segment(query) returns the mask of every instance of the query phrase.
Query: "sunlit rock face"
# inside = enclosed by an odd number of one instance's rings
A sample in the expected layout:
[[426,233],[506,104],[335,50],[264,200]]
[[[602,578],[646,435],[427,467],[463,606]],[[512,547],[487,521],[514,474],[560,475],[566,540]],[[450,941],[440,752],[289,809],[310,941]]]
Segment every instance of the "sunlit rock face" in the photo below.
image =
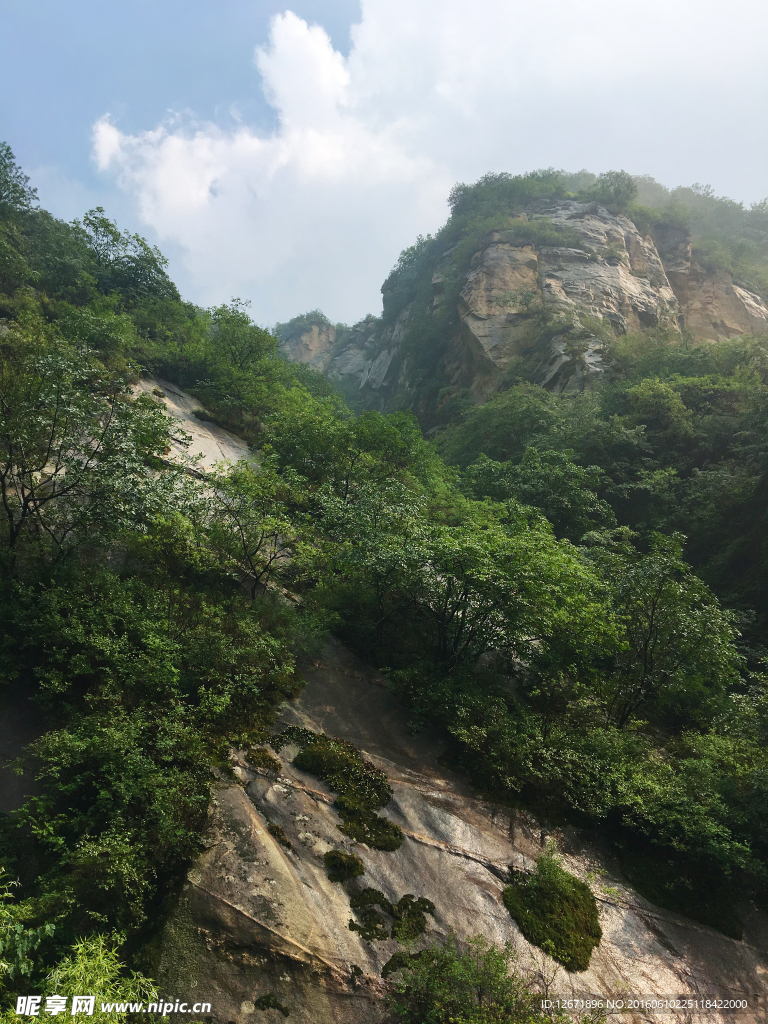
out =
[[768,307],[758,295],[735,284],[730,275],[723,271],[708,272],[693,262],[686,270],[669,274],[680,303],[684,326],[698,339],[716,341],[748,334],[768,334]]
[[[554,224],[580,234],[584,246],[515,246],[515,231],[492,231],[485,246],[474,256],[460,296],[459,315],[471,346],[475,342],[487,358],[484,387],[471,389],[478,395],[489,390],[523,353],[545,317],[549,327],[548,345],[543,348],[533,379],[552,390],[581,389],[587,379],[603,372],[602,337],[589,331],[604,326],[616,335],[658,326],[678,328],[679,307],[652,239],[642,236],[628,217],[613,215],[598,205],[566,201],[536,206],[527,215],[532,220],[546,218]],[[587,334],[576,351],[569,336],[576,321]]]
[[[670,225],[657,230],[657,242],[642,233],[627,215],[615,214],[596,203],[561,200],[532,203],[516,223],[545,222],[563,230],[567,245],[519,244],[520,232],[511,227],[491,231],[480,241],[457,287],[451,285],[453,249],[447,250],[432,268],[430,298],[410,299],[387,324],[370,317],[339,335],[328,323],[304,324],[301,335],[283,334],[285,354],[325,372],[356,406],[386,410],[413,408],[427,426],[440,421],[437,393],[466,393],[474,401],[484,401],[515,372],[555,392],[582,390],[606,372],[606,341],[623,334],[662,328],[710,341],[768,331],[768,307],[760,297],[737,285],[725,272],[707,272],[692,260],[691,239],[685,230]],[[429,345],[437,353],[427,369],[421,355]],[[440,324],[437,345],[424,316]]]

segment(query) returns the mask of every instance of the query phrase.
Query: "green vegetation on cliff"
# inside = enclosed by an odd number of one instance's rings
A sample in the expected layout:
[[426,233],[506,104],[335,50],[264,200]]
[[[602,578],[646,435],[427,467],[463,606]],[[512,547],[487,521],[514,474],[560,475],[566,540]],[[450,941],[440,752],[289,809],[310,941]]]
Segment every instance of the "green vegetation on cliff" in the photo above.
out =
[[[121,957],[151,971],[151,938],[202,840],[213,767],[222,770],[230,744],[264,744],[271,736],[275,705],[298,691],[297,661],[331,628],[386,672],[412,709],[414,729],[428,719],[441,725],[451,760],[489,794],[598,831],[623,857],[627,872],[654,898],[739,933],[730,905],[733,891],[765,895],[768,861],[764,823],[768,800],[768,702],[762,662],[768,606],[765,514],[768,357],[762,344],[747,339],[703,349],[659,334],[614,343],[615,376],[592,394],[560,398],[519,382],[482,407],[461,411],[434,446],[410,413],[353,415],[340,397],[279,357],[276,338],[255,325],[241,302],[203,311],[180,300],[159,253],[140,238],[122,233],[98,210],[68,225],[35,208],[33,193],[7,148],[0,151],[0,616],[3,684],[14,682],[37,708],[42,736],[24,755],[38,779],[38,794],[0,823],[0,864],[20,883],[5,911],[22,930],[25,991],[94,942],[121,942]],[[247,439],[259,458],[215,471],[184,471],[171,457],[179,430],[150,395],[137,399],[130,389],[144,368],[194,391],[213,418]],[[399,844],[396,827],[375,814],[389,799],[385,784],[344,744],[308,737],[298,763],[335,788],[344,828],[357,841]],[[518,990],[501,986],[499,956],[479,949],[467,959],[449,950],[413,962],[399,989],[403,1020],[425,1020],[419,1001],[441,971],[467,993],[481,974],[501,1012],[533,1013]],[[422,241],[389,282],[389,293],[418,286],[429,260],[452,240],[462,261],[472,255],[458,238],[473,219],[481,231],[488,194],[475,186],[455,192],[456,237]],[[569,188],[547,173],[485,182],[510,201]],[[574,185],[610,189],[617,205],[628,201],[623,178]],[[440,988],[433,1003],[451,1010],[458,995]],[[0,983],[15,992],[20,981],[6,972]]]
[[527,940],[547,952],[571,972],[588,969],[593,949],[599,944],[602,935],[595,898],[587,884],[564,870],[554,855],[548,852],[537,858],[536,869],[530,874],[516,873],[511,884],[504,889],[503,900]]

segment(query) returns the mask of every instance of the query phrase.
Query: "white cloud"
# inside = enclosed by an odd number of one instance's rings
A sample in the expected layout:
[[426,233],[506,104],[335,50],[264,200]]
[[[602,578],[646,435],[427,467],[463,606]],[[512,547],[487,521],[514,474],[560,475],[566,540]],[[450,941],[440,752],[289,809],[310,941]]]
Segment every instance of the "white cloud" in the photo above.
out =
[[768,7],[753,0],[735,0],[725,9],[719,0],[646,0],[642,5],[613,0],[552,0],[545,6],[514,0],[363,0],[361,22],[353,28],[349,57],[336,53],[322,27],[310,26],[290,11],[273,19],[269,44],[254,53],[265,96],[278,113],[279,127],[270,135],[244,125],[224,129],[186,115],[134,136],[125,134],[106,116],[94,127],[94,159],[136,202],[143,222],[180,257],[171,267],[184,292],[201,303],[224,301],[234,293],[253,299],[256,318],[270,323],[319,305],[333,318],[351,320],[379,307],[378,287],[404,245],[443,222],[447,190],[455,179],[471,180],[491,169],[517,171],[549,165],[649,172],[670,184],[704,179],[737,198],[758,199],[768,192],[764,171],[768,149],[762,45],[768,25]]

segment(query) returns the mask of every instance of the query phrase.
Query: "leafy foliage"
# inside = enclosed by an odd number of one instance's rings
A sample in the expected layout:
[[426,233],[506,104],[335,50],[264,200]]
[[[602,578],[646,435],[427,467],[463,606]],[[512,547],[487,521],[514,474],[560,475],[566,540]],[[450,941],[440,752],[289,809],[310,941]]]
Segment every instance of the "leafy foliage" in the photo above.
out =
[[461,952],[455,940],[451,939],[442,947],[431,947],[410,955],[396,953],[384,970],[389,975],[398,974],[393,991],[387,998],[387,1004],[395,1020],[410,1024],[440,1024],[450,1021],[472,1024],[530,1024],[549,1019],[540,1008],[540,998],[534,994],[519,973],[514,970],[515,952],[511,944],[499,949],[491,946],[479,936],[470,941],[465,951]]
[[[150,980],[134,972],[126,976],[125,968],[118,955],[123,936],[98,934],[75,942],[70,953],[59,962],[47,978],[47,990],[65,996],[80,995],[84,993],[98,993],[99,1005],[111,1003],[113,1008],[109,1010],[100,1010],[99,1017],[111,1024],[122,1024],[128,1017],[126,1004],[146,1004],[157,999],[156,989]],[[86,1019],[87,1013],[73,1015],[76,1019]]]
[[[295,728],[273,736],[274,705],[298,692],[297,660],[332,628],[386,672],[411,709],[414,729],[429,719],[445,730],[449,758],[484,791],[602,831],[644,893],[738,935],[731,892],[764,893],[768,865],[764,821],[768,808],[768,702],[763,664],[767,610],[768,357],[763,341],[748,338],[703,347],[661,330],[610,342],[613,375],[590,394],[554,396],[510,374],[508,388],[481,406],[441,393],[440,340],[478,242],[497,230],[514,240],[568,244],[569,236],[544,219],[520,216],[529,204],[569,195],[625,207],[632,193],[622,173],[495,175],[453,191],[451,221],[404,253],[385,286],[385,321],[413,301],[416,312],[400,351],[424,378],[422,418],[444,400],[453,422],[433,445],[411,413],[354,415],[338,395],[280,357],[277,337],[257,326],[240,300],[205,311],[180,301],[159,252],[96,211],[69,225],[36,208],[34,192],[6,146],[0,154],[0,631],[2,680],[16,680],[37,707],[45,732],[29,751],[41,792],[2,824],[2,861],[20,885],[4,903],[3,962],[41,981],[76,943],[125,933],[125,951],[140,948],[201,845],[212,763],[221,764],[231,743],[261,751],[253,763],[280,770],[261,744],[299,746],[296,762],[332,787],[343,833],[373,848],[397,849],[403,832],[377,812],[391,799],[389,783],[348,743]],[[476,946],[467,955],[450,946],[402,963],[396,1010],[405,1021],[537,1019],[521,981],[507,978],[505,953]],[[763,263],[764,210],[730,205],[699,188],[668,197],[635,180],[646,214],[631,204],[629,213],[670,244],[691,224],[700,258],[732,267],[754,289]],[[254,459],[209,473],[181,471],[172,452],[185,442],[151,397],[134,400],[132,388],[142,367],[192,390],[213,418],[259,449]],[[396,905],[374,901],[358,908],[361,927],[411,943],[421,932],[429,902],[407,895]],[[445,300],[432,307],[431,276],[439,263]],[[555,330],[526,306],[537,331]],[[551,871],[552,890],[572,891]]]

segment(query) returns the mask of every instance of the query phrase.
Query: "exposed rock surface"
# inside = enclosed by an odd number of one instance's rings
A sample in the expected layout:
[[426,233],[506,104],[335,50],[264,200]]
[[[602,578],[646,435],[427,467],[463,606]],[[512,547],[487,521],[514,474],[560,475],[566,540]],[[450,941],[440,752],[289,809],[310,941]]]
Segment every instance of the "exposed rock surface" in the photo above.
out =
[[519,244],[519,233],[509,228],[490,232],[480,244],[462,278],[455,308],[447,309],[446,277],[454,250],[448,250],[432,269],[430,309],[421,311],[411,302],[403,306],[394,323],[386,325],[369,317],[339,338],[319,322],[296,337],[284,337],[284,348],[288,356],[323,370],[356,404],[385,411],[405,406],[419,409],[424,385],[412,354],[423,342],[414,314],[443,315],[444,331],[436,374],[443,389],[466,390],[478,402],[500,387],[506,374],[527,358],[526,373],[536,382],[553,391],[580,390],[605,370],[604,339],[608,336],[663,327],[688,330],[704,341],[768,331],[768,307],[760,297],[735,284],[725,272],[706,272],[692,260],[691,239],[684,229],[667,226],[656,231],[657,245],[626,216],[613,214],[598,204],[565,200],[533,203],[520,220],[547,221],[571,234],[567,246]]
[[[384,812],[406,832],[403,847],[391,854],[356,845],[338,831],[332,796],[323,784],[289,764],[293,748],[284,748],[281,774],[277,778],[251,766],[244,751],[234,752],[232,778],[219,778],[211,817],[210,846],[190,871],[181,899],[162,936],[161,980],[170,991],[212,1001],[214,1022],[255,1022],[263,1018],[254,1008],[258,997],[272,993],[301,1024],[373,1024],[383,1020],[381,967],[398,947],[393,940],[370,943],[348,928],[351,913],[345,888],[328,880],[321,855],[332,848],[358,853],[367,872],[347,888],[375,887],[394,902],[407,892],[430,899],[437,905],[425,938],[441,940],[451,931],[463,939],[479,932],[496,943],[515,942],[521,966],[534,980],[556,966],[524,940],[500,900],[508,867],[529,868],[547,836],[535,819],[476,799],[462,781],[438,765],[440,742],[434,733],[410,736],[405,714],[377,674],[332,640],[319,663],[307,670],[308,685],[297,703],[284,708],[283,721],[352,740],[388,774],[395,796]],[[586,973],[570,975],[560,968],[551,986],[560,995],[586,992],[607,995],[678,995],[695,992],[747,997],[753,1007],[768,994],[768,956],[762,917],[752,908],[742,943],[646,902],[621,880],[614,865],[572,835],[559,836],[568,868],[589,881],[597,897],[604,936]],[[293,848],[287,851],[268,831],[268,821],[281,825]],[[646,1013],[627,1017],[633,1021],[688,1019],[683,1013],[659,1017]],[[731,1020],[731,1015],[712,1011],[695,1017],[704,1023]],[[765,1011],[752,1009],[734,1019],[751,1024]]]
[[759,334],[768,333],[768,307],[759,296],[735,284],[730,275],[723,271],[708,272],[696,263],[691,263],[687,269],[671,272],[669,276],[679,301],[685,326],[699,339],[713,341],[736,337],[745,334]]
[[158,378],[142,377],[134,388],[135,394],[148,394],[163,404],[167,412],[177,420],[188,439],[188,443],[175,442],[169,457],[185,466],[196,466],[209,471],[218,463],[224,462],[233,463],[251,458],[250,448],[242,439],[213,423],[199,417],[195,413],[205,412],[201,403],[174,384]]
[[291,361],[305,363],[319,371],[325,371],[330,361],[336,340],[336,329],[334,325],[328,322],[319,320],[306,325],[304,329],[286,330],[281,337],[281,343],[283,350]]

